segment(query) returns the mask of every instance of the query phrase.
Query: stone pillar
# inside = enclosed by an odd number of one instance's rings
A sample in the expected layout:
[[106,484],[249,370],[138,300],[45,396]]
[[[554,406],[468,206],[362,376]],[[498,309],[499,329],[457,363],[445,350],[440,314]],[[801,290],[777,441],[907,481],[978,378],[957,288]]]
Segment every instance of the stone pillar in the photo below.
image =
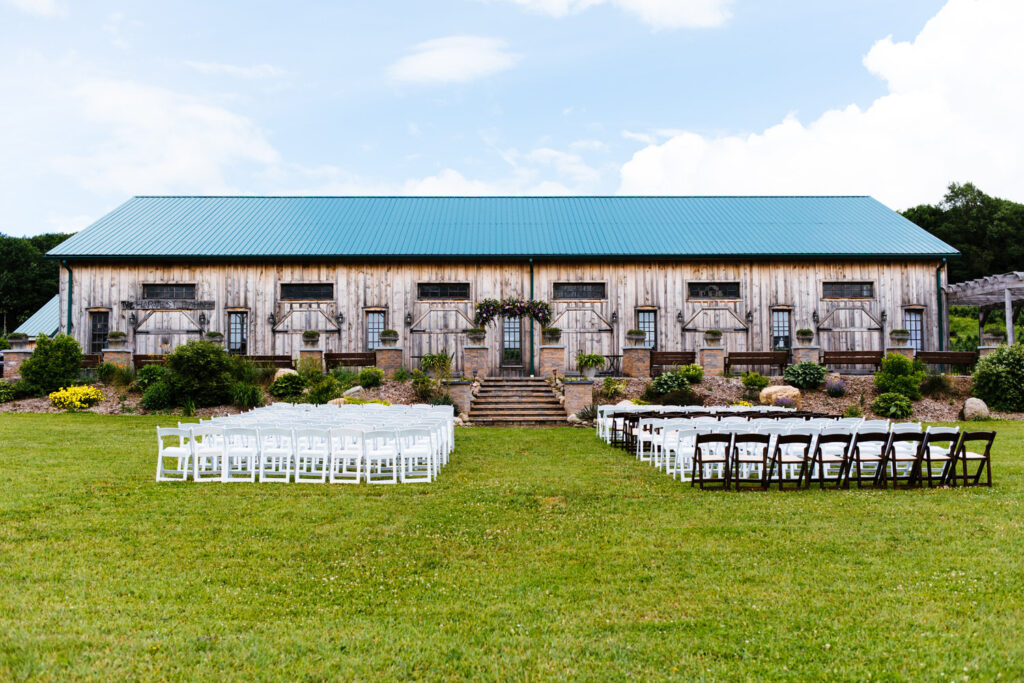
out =
[[456,417],[460,413],[469,413],[471,409],[472,395],[472,382],[460,380],[452,380],[447,382],[447,386],[448,392],[458,407]]
[[979,347],[979,358],[987,355],[995,351],[999,347],[994,345],[984,345]]
[[593,381],[572,381],[563,383],[564,395],[564,406],[567,416],[574,415],[581,409],[594,403],[593,392]]
[[725,363],[725,346],[716,346],[714,347],[701,347],[699,351],[699,362],[706,375],[723,375]]
[[20,367],[22,363],[32,355],[32,349],[16,349],[3,350],[4,362],[4,370],[3,375],[4,379],[20,379]]
[[564,345],[540,345],[539,373],[541,377],[547,377],[555,374],[564,375],[567,365]]
[[890,347],[886,347],[885,352],[887,355],[891,353],[896,353],[904,356],[913,361],[915,357],[915,349],[911,346],[900,346],[898,347],[892,346]]
[[646,378],[651,376],[651,348],[640,346],[628,346],[622,348],[622,372],[623,376],[636,378]]
[[299,362],[300,364],[309,359],[313,361],[322,373],[325,371],[324,358],[324,350],[321,348],[299,348]]
[[464,376],[471,378],[477,378],[482,379],[487,377],[489,372],[488,357],[488,347],[485,345],[472,345],[463,347]]
[[101,352],[101,362],[106,363],[110,363],[125,368],[131,367],[133,363],[133,354],[130,349],[118,348],[119,349],[104,348]]
[[375,363],[376,367],[382,370],[387,378],[391,376],[401,368],[403,364],[403,349],[399,347],[383,347],[375,350]]
[[794,364],[804,362],[809,362],[820,363],[820,347],[816,346],[797,346],[792,349],[792,360]]

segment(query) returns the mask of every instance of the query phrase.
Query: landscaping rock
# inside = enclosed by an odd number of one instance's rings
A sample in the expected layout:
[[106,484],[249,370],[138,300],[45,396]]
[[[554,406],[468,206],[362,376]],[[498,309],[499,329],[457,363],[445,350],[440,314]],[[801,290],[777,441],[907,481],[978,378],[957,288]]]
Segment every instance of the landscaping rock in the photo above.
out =
[[332,399],[327,403],[330,405],[344,405],[345,403],[345,399],[341,397],[333,399]]
[[981,399],[972,397],[966,400],[961,411],[962,419],[967,421],[988,419],[991,415],[987,406]]
[[456,417],[453,422],[455,426],[463,426],[464,422],[462,418],[460,417]]
[[622,400],[616,404],[616,407],[631,407],[635,404],[630,400]]
[[458,419],[459,419],[464,423],[469,422],[469,415],[463,412],[458,415]]
[[581,419],[575,415],[569,415],[567,418],[567,422],[570,424],[580,424],[584,422]]
[[346,397],[365,398],[365,390],[361,385],[356,385],[342,393],[342,397]]
[[298,374],[296,370],[289,368],[280,368],[275,372],[274,380],[278,379],[284,375],[293,374]]
[[774,386],[769,386],[762,390],[759,395],[759,400],[762,405],[774,405],[775,401],[781,398],[788,398],[794,401],[798,410],[802,405],[802,399],[800,390],[795,387],[784,385],[776,385]]

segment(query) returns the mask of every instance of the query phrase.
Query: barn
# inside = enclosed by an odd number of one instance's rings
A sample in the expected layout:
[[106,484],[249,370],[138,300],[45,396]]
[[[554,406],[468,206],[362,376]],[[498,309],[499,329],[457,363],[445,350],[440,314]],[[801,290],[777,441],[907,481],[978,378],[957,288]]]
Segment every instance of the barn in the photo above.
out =
[[317,330],[326,353],[366,352],[380,347],[383,329],[398,330],[403,365],[414,368],[421,356],[446,350],[462,370],[468,346],[491,374],[533,374],[544,343],[532,318],[497,318],[482,342],[468,341],[478,301],[509,298],[547,302],[561,339],[545,352],[561,354],[569,370],[579,350],[620,358],[630,329],[644,330],[643,346],[666,351],[696,351],[704,342],[704,331],[720,329],[727,352],[791,349],[796,329],[812,329],[822,350],[880,350],[887,345],[887,330],[906,327],[916,350],[942,350],[946,342],[945,306],[946,262],[959,252],[868,196],[747,197],[364,197],[140,196],[131,199],[48,253],[60,261],[59,324],[93,354],[103,349],[112,330],[127,332],[129,346],[136,354],[161,354],[210,331],[222,332],[230,352],[251,355],[297,356],[304,330]]

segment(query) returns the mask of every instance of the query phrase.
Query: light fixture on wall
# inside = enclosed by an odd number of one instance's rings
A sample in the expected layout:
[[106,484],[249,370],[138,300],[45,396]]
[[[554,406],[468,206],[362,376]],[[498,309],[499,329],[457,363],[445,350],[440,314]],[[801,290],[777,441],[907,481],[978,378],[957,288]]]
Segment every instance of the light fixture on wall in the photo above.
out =
[[819,322],[819,315],[817,311],[812,312],[812,320],[816,326]]
[[199,326],[201,327],[205,327],[208,321],[206,316],[205,313],[200,313],[198,320],[199,322]]
[[272,326],[276,325],[277,322],[275,314],[271,312],[268,317],[268,323]]
[[128,318],[128,322],[131,327],[134,328],[138,325],[138,319],[135,313],[131,313]]
[[749,325],[752,323],[753,319],[753,315],[752,311],[748,310],[746,313],[745,318],[747,324]]
[[881,320],[883,324],[887,321],[888,315],[886,311],[881,312]]
[[616,311],[613,311],[611,315],[611,322],[614,326],[618,321],[618,316]]
[[407,326],[411,326],[413,321],[411,313],[407,313],[405,317],[405,325]]
[[334,318],[337,325],[340,326],[345,322],[345,318],[343,313],[338,313]]
[[676,319],[679,324],[684,324],[684,319],[683,314],[681,311],[677,313],[677,315]]

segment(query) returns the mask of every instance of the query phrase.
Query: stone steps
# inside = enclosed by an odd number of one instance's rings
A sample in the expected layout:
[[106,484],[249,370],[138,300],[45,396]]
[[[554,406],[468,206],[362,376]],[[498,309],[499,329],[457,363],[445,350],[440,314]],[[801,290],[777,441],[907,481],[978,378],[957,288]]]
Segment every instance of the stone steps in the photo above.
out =
[[543,378],[494,378],[483,381],[477,396],[474,400],[469,417],[472,423],[481,426],[558,426],[566,424],[566,416],[561,404],[548,383]]

